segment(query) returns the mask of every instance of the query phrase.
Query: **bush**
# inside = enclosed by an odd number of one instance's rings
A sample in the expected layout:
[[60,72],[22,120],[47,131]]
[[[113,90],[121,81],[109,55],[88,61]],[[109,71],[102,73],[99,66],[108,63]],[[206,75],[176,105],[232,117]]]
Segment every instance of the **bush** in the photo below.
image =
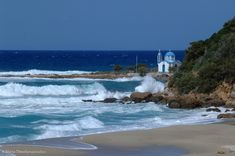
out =
[[137,66],[137,70],[140,75],[141,76],[145,76],[148,71],[149,70],[147,65],[145,64],[138,64]]
[[116,72],[120,72],[122,69],[123,68],[119,65],[115,65],[113,68],[114,71]]

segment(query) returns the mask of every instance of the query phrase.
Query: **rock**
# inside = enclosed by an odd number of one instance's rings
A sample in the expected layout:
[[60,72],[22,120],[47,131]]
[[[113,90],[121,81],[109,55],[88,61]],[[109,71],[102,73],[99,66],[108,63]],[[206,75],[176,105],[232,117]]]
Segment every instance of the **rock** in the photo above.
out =
[[220,114],[216,117],[219,119],[220,119],[227,118],[225,119],[235,118],[235,114],[227,113],[229,114]]
[[205,111],[210,112],[221,112],[221,110],[217,108],[209,108]]
[[225,154],[225,152],[223,151],[218,151],[217,154]]
[[127,97],[122,98],[121,101],[123,102],[127,102],[131,101],[131,98],[126,96]]
[[235,91],[232,91],[230,94],[230,98],[235,99]]
[[113,103],[117,101],[117,99],[115,98],[106,98],[106,99],[102,101],[105,103]]
[[152,96],[153,95],[149,92],[145,92],[143,93],[139,92],[135,92],[133,93],[132,93],[130,97],[132,101],[134,101],[136,103],[147,101],[149,101],[149,100]]
[[93,100],[81,100],[84,102],[93,102]]
[[235,111],[235,108],[234,108],[230,111]]
[[230,112],[232,110],[226,109],[225,112]]
[[151,95],[153,96],[148,99],[149,101],[147,102],[153,102],[157,103],[162,100],[163,100],[163,96],[160,94],[156,93]]
[[196,96],[188,95],[184,95],[182,96],[178,96],[172,97],[168,99],[168,107],[171,108],[176,108],[189,109],[193,109],[201,106],[200,101],[199,101],[194,97]]
[[193,96],[186,96],[182,98],[181,101],[181,108],[188,109],[192,109],[196,108],[201,107],[201,102],[198,100]]
[[120,102],[120,103],[125,104],[131,104],[132,102],[130,97],[125,97],[121,99]]
[[175,100],[170,100],[168,104],[169,109],[170,108],[177,109],[181,108],[181,106],[179,102]]
[[199,97],[199,101],[201,102],[202,107],[220,107],[225,105],[225,102],[217,97],[218,96],[210,96],[206,97]]
[[228,108],[235,108],[235,100],[231,99],[231,100],[226,101],[226,105],[224,105]]

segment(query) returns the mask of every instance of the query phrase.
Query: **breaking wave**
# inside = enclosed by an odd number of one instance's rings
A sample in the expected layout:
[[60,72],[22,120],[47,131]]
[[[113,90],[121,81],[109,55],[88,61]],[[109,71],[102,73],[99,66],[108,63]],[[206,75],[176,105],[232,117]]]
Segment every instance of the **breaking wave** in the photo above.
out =
[[17,83],[10,83],[0,86],[0,97],[13,97],[34,96],[85,96],[91,96],[88,98],[95,100],[103,100],[104,98],[113,97],[119,98],[123,97],[126,93],[113,92],[107,91],[105,87],[101,84],[97,82],[95,82],[95,83],[83,85],[57,85],[37,86],[29,86]]
[[79,131],[86,130],[97,129],[102,128],[104,127],[104,123],[101,121],[91,116],[86,116],[88,117],[84,117],[78,120],[72,121],[67,121],[55,123],[49,122],[49,123],[36,128],[37,129],[43,132],[42,133],[41,135],[36,137],[35,139],[44,139],[48,138],[65,136],[78,135],[79,133]]
[[154,93],[163,92],[165,87],[165,85],[161,82],[155,80],[154,78],[150,76],[146,76],[142,82],[141,85],[140,85],[135,88],[135,91],[140,92],[149,92]]
[[4,72],[0,72],[0,76],[3,75],[14,75],[18,76],[23,75],[32,75],[47,74],[45,75],[51,74],[64,75],[79,74],[87,73],[91,73],[92,72],[84,71],[74,71],[76,70],[72,71],[55,71],[45,70],[31,69],[33,70],[21,71],[12,71]]

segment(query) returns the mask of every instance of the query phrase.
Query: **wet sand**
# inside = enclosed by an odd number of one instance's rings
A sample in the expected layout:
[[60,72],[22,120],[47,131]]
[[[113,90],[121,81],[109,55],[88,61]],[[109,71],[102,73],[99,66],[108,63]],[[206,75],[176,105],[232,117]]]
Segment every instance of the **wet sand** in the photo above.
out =
[[[22,145],[3,145],[2,150],[9,151],[18,156],[46,156],[44,155],[53,156],[102,156],[106,156],[110,155],[114,156],[123,155],[127,156],[132,155],[142,156],[143,155],[154,156],[158,155],[163,156],[179,156],[183,155],[192,156],[215,156],[219,155],[230,156],[235,156],[235,130],[234,121],[230,121],[232,122],[218,124],[202,125],[173,126],[171,127],[148,130],[121,132],[101,134],[86,136],[82,138],[71,137],[69,140],[74,139],[78,142],[82,141],[85,145],[90,144],[95,146],[99,149],[87,150],[74,150],[52,146],[50,148],[46,147],[31,146],[26,144]],[[55,139],[57,144],[60,143],[68,144],[68,138],[60,138],[60,140]],[[42,141],[38,144],[50,146],[50,139]]]

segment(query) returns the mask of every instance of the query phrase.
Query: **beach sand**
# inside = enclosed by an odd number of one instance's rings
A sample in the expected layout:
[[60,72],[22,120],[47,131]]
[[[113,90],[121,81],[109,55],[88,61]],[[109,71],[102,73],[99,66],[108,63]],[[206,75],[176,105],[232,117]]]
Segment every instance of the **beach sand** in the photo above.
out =
[[[82,138],[76,140],[81,140],[85,143],[94,145],[99,148],[96,150],[70,150],[54,148],[38,147],[32,147],[28,145],[4,145],[1,149],[5,152],[11,152],[18,156],[46,156],[44,155],[53,156],[93,156],[110,155],[115,156],[122,155],[139,155],[137,156],[145,155],[174,156],[178,156],[182,155],[191,156],[215,156],[219,155],[228,156],[235,156],[235,128],[234,121],[219,124],[199,125],[194,125],[174,126],[170,127],[147,130],[132,131],[124,132],[120,132],[101,134],[86,136]],[[61,142],[63,142],[63,138],[60,138]],[[75,137],[70,139],[76,139],[76,137]]]

